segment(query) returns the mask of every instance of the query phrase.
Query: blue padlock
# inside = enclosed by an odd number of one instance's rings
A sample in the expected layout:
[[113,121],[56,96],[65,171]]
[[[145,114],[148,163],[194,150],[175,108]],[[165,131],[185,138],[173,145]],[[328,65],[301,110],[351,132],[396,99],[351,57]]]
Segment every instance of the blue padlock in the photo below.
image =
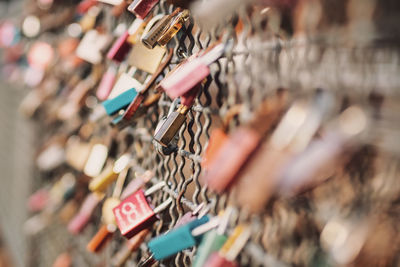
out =
[[134,99],[138,93],[137,92],[134,88],[132,88],[122,93],[114,98],[106,100],[102,104],[106,112],[109,116],[113,115],[119,111],[120,110],[127,107]]
[[201,218],[193,221],[178,228],[172,230],[166,233],[151,240],[148,244],[149,249],[153,253],[153,257],[157,260],[161,260],[176,254],[181,251],[188,248],[192,247],[198,244],[201,240],[201,236],[193,236],[191,232],[195,228],[209,221],[209,216],[204,216]]

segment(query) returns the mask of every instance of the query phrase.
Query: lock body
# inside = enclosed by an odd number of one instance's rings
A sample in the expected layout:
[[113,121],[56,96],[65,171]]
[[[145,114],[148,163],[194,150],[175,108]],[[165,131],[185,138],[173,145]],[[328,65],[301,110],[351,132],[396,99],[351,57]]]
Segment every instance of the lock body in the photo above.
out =
[[111,183],[117,179],[118,175],[118,174],[113,171],[113,167],[111,165],[107,167],[106,167],[104,171],[98,176],[93,179],[89,184],[89,189],[93,192],[104,192]]
[[182,27],[183,25],[184,24],[179,22],[174,24],[163,33],[162,36],[159,37],[157,43],[162,46],[165,46],[179,31]]
[[148,73],[153,74],[156,72],[166,52],[165,48],[157,46],[152,49],[147,48],[142,42],[138,42],[140,43],[135,44],[129,55],[128,60],[128,64]]
[[155,5],[160,1],[158,0],[135,0],[128,6],[128,10],[134,14],[138,17],[142,19],[144,19]]
[[168,146],[168,145],[174,137],[181,127],[186,120],[186,114],[178,111],[173,111],[167,118],[167,119],[156,133],[154,137],[155,140],[159,143],[164,146]]
[[168,27],[158,39],[157,43],[162,46],[165,46],[179,31],[183,26],[185,22],[189,17],[189,13],[188,10],[185,10],[180,13],[177,16],[170,24]]
[[190,233],[193,229],[209,221],[209,216],[204,216],[201,218],[193,221],[178,228],[174,229],[167,233],[163,235],[157,237],[151,240],[148,244],[148,246],[153,255],[156,260],[161,260],[171,256],[183,250],[191,247],[196,245],[200,241],[200,237],[195,237]]
[[170,23],[171,19],[170,16],[166,15],[153,26],[145,36],[143,36],[141,40],[144,45],[149,49],[153,49],[157,44],[158,39],[159,39],[167,28]]
[[210,70],[208,66],[198,59],[193,59],[182,66],[172,74],[161,81],[160,85],[164,90],[170,98],[174,99],[187,93],[193,88],[204,80],[210,74]]
[[[207,183],[210,188],[219,193],[223,192],[232,182],[242,167],[247,161],[251,154],[252,154],[259,144],[261,137],[257,132],[249,128],[243,127],[234,132],[230,138],[226,141],[218,152],[210,167],[208,172],[203,176],[203,180]],[[225,160],[229,157],[229,161]]]
[[111,116],[118,112],[120,110],[128,106],[133,100],[137,95],[137,91],[136,90],[132,88],[125,92],[115,97],[115,98],[104,101],[102,104],[107,114]]
[[99,85],[96,93],[96,97],[100,100],[103,101],[107,99],[112,89],[116,78],[116,73],[117,75],[116,69],[113,67],[111,67],[107,69],[107,70],[104,74]]
[[120,63],[124,60],[126,56],[129,52],[131,48],[131,44],[127,41],[129,36],[129,34],[127,30],[126,32],[119,37],[115,42],[108,52],[107,54],[107,58],[111,60],[113,60]]
[[103,225],[96,234],[90,241],[87,246],[87,250],[93,253],[95,253],[99,252],[112,237],[115,230],[115,226],[113,226]]
[[153,223],[157,218],[155,213],[147,201],[143,190],[139,190],[124,200],[115,208],[113,210],[118,227],[120,230],[122,235],[128,238],[132,237],[136,234],[143,230]]

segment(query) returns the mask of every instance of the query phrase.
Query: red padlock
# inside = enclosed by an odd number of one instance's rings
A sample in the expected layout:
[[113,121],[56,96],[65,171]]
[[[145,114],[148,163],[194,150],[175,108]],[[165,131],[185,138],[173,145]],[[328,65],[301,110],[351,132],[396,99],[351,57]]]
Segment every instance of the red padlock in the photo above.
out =
[[170,198],[155,209],[152,209],[146,198],[149,195],[155,191],[160,189],[166,185],[165,181],[161,183],[157,184],[145,192],[142,190],[137,191],[127,198],[125,199],[116,207],[113,210],[118,227],[123,235],[128,238],[132,237],[141,231],[147,228],[154,223],[157,219],[157,213],[163,210],[169,206],[173,199]]

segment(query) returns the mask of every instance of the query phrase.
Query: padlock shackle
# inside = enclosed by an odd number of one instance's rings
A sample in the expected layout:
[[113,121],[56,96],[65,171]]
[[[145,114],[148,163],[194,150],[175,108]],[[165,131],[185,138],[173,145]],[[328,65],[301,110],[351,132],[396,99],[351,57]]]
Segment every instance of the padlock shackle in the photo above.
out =
[[158,206],[153,210],[155,214],[156,213],[157,214],[161,212],[170,206],[170,205],[173,201],[171,197],[169,198]]
[[160,182],[154,185],[145,191],[144,194],[146,197],[161,189],[165,186],[167,185],[165,181],[161,181],[163,182]]
[[219,226],[220,222],[221,222],[221,218],[217,217],[212,217],[208,222],[197,227],[192,230],[191,233],[194,237],[200,236],[209,231]]

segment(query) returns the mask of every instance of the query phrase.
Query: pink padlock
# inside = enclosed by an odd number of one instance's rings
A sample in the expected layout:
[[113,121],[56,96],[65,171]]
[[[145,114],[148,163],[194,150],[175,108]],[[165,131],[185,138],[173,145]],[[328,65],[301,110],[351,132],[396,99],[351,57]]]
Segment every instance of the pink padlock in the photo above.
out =
[[102,101],[107,100],[110,94],[115,82],[117,73],[117,70],[115,66],[111,65],[104,74],[100,83],[97,90],[96,95],[98,99]]
[[230,261],[225,258],[218,253],[216,252],[212,254],[211,254],[204,266],[213,267],[239,267],[239,265],[235,262]]
[[122,62],[125,58],[126,56],[129,52],[132,46],[131,45],[127,40],[129,36],[129,32],[127,31],[121,35],[114,43],[107,54],[107,58],[111,60],[113,60],[117,62]]
[[160,84],[170,98],[173,99],[183,95],[189,91],[195,86],[203,81],[210,73],[209,67],[200,60],[196,59],[188,62],[184,65],[178,70],[170,76],[165,78]]
[[209,65],[216,61],[220,56],[224,53],[225,49],[223,44],[219,44],[212,49],[204,55],[200,57],[195,58],[187,62],[183,65],[177,70],[173,73],[161,81],[160,85],[170,98],[174,99],[178,97],[182,96],[188,92],[196,85],[201,83],[210,73]]
[[140,189],[149,181],[154,177],[154,172],[148,170],[143,173],[144,174],[139,175],[129,183],[123,191],[120,198],[121,198],[122,201]]
[[73,234],[77,234],[81,232],[85,227],[88,223],[95,209],[100,202],[102,198],[97,195],[93,193],[87,196],[84,201],[77,215],[69,222],[68,227],[68,231]]
[[135,0],[129,5],[128,10],[134,14],[141,19],[144,19],[155,5],[160,1],[158,0]]

